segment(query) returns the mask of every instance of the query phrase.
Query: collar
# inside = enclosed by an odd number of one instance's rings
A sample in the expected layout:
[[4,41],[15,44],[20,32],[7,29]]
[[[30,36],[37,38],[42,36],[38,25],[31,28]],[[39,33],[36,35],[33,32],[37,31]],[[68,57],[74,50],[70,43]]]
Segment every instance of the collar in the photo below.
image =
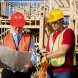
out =
[[14,32],[12,32],[12,36],[14,37],[15,35],[19,35],[21,37],[23,33],[24,32],[22,32],[18,34],[17,34]]

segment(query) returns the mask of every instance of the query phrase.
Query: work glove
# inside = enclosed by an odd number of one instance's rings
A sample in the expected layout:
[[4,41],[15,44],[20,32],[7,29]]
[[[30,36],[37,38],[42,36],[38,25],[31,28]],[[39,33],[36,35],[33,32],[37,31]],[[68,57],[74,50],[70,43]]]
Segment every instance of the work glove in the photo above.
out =
[[43,64],[46,60],[47,62],[47,59],[45,55],[44,57],[42,57],[41,63]]

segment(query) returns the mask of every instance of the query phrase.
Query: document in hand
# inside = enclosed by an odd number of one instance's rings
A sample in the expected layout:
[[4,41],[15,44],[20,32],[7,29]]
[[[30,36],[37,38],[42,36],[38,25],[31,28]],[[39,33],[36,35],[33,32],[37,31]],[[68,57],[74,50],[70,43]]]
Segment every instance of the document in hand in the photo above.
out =
[[21,52],[14,50],[8,48],[0,45],[0,67],[13,69],[13,70],[17,71],[21,71],[23,67],[27,64],[29,64],[31,60],[32,52]]

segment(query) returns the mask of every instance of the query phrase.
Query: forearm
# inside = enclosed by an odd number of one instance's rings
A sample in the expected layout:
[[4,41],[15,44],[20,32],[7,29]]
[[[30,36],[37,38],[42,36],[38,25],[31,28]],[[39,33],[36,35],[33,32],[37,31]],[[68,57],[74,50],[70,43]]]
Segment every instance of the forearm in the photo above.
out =
[[46,57],[49,59],[52,58],[56,58],[62,55],[65,55],[61,52],[63,51],[59,49],[54,52],[52,52],[48,53]]
[[71,46],[69,45],[62,45],[61,48],[60,48],[53,52],[48,53],[47,56],[48,60],[50,58],[57,58],[58,57],[66,54]]

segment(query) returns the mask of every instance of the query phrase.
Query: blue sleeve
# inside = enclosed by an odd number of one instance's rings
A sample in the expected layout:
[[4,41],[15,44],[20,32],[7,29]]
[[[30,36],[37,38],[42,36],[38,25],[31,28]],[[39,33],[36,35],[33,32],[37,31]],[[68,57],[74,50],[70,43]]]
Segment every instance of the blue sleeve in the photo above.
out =
[[32,49],[33,53],[31,59],[31,60],[34,66],[35,63],[36,65],[36,51],[33,40],[31,38],[29,50],[30,52]]

